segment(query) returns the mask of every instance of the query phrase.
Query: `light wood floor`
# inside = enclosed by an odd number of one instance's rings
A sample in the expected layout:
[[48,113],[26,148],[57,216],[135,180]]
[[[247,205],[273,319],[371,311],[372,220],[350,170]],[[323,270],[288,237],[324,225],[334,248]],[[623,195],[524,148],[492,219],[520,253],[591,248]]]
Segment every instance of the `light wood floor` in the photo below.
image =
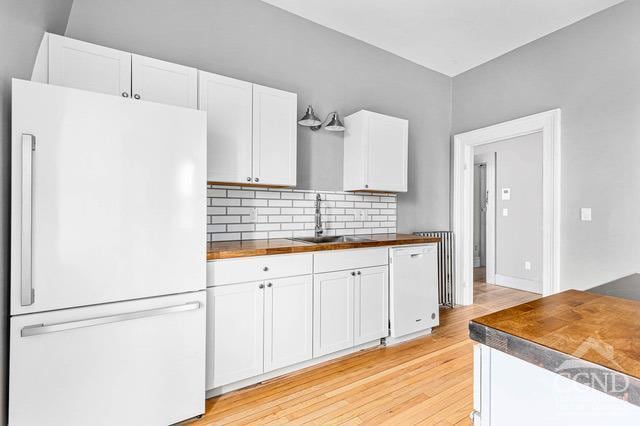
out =
[[440,425],[469,424],[468,416],[472,409],[472,343],[468,337],[467,321],[475,317],[538,298],[536,294],[475,282],[475,305],[441,310],[441,324],[430,336],[395,346],[371,349],[313,367],[245,389],[207,400],[205,417],[189,425],[236,424],[385,424],[400,425],[411,424]]

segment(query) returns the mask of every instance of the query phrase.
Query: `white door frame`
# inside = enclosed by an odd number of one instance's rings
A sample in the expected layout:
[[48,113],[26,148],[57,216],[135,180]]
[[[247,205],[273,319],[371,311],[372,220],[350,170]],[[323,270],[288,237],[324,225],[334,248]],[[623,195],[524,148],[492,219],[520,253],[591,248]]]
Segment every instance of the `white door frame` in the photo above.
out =
[[495,228],[496,216],[495,212],[496,198],[496,154],[493,152],[489,153],[483,153],[474,155],[475,164],[486,164],[486,188],[488,201],[485,216],[485,249],[486,271],[485,283],[495,284],[495,263],[496,259],[495,250]]
[[561,109],[556,109],[460,134],[454,136],[454,158],[453,169],[454,177],[453,200],[453,230],[456,240],[455,258],[456,284],[456,304],[469,305],[473,303],[473,181],[474,147],[520,136],[541,132],[543,140],[543,245],[542,290],[544,296],[559,292],[560,221],[561,135]]

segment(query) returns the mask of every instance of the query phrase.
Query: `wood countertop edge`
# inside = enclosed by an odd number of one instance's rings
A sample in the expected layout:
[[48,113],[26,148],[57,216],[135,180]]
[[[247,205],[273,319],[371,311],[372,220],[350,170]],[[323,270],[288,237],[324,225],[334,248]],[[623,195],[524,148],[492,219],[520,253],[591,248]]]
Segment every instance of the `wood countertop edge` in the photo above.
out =
[[[215,250],[207,249],[207,261],[236,258],[285,254],[352,249],[389,246],[396,246],[416,244],[427,244],[438,243],[441,239],[438,237],[426,237],[398,234],[400,237],[396,239],[385,239],[357,242],[335,243],[324,243],[320,244],[295,241],[291,241],[289,245],[269,247],[262,247],[232,248]],[[269,240],[252,240],[247,241],[241,241],[247,243],[256,243],[265,242]],[[373,237],[377,235],[380,239],[385,234],[375,234],[372,236],[363,235],[362,238]],[[285,238],[277,240],[287,240]]]
[[[608,395],[640,407],[640,379],[624,372],[613,370],[605,366],[591,362],[529,340],[517,336],[490,326],[471,320],[469,324],[469,338],[474,341],[520,359],[531,364],[557,374]],[[620,390],[610,389],[605,385],[612,383],[612,379],[614,384],[627,384]]]

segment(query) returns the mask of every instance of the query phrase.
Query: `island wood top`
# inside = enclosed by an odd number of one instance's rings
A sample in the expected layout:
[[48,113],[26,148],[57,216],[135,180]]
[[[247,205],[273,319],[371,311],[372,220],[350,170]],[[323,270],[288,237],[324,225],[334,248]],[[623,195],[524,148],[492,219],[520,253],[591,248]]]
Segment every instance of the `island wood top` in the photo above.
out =
[[[552,371],[549,364],[558,364],[554,359],[566,359],[566,357],[553,355],[558,353],[567,355],[572,359],[585,361],[632,377],[636,379],[640,379],[640,301],[631,300],[574,290],[571,290],[529,302],[472,320],[470,324],[471,338],[479,342],[535,363]],[[511,339],[514,351],[508,346]],[[523,345],[523,343],[533,343],[533,345]]]
[[407,234],[390,234],[356,235],[368,241],[329,243],[310,243],[286,239],[255,240],[211,242],[207,246],[207,260],[213,260],[264,255],[284,254],[331,250],[336,250],[384,246],[391,246],[411,244],[420,244],[437,243],[441,239],[437,237],[426,237]]

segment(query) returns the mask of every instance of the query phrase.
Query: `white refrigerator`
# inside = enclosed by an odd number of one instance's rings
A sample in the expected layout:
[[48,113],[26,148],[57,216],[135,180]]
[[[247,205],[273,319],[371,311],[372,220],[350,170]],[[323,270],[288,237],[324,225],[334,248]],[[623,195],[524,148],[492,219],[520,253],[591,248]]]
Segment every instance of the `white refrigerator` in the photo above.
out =
[[204,413],[205,382],[206,190],[206,120],[204,112],[21,80],[12,80],[12,152],[9,425],[167,425]]

